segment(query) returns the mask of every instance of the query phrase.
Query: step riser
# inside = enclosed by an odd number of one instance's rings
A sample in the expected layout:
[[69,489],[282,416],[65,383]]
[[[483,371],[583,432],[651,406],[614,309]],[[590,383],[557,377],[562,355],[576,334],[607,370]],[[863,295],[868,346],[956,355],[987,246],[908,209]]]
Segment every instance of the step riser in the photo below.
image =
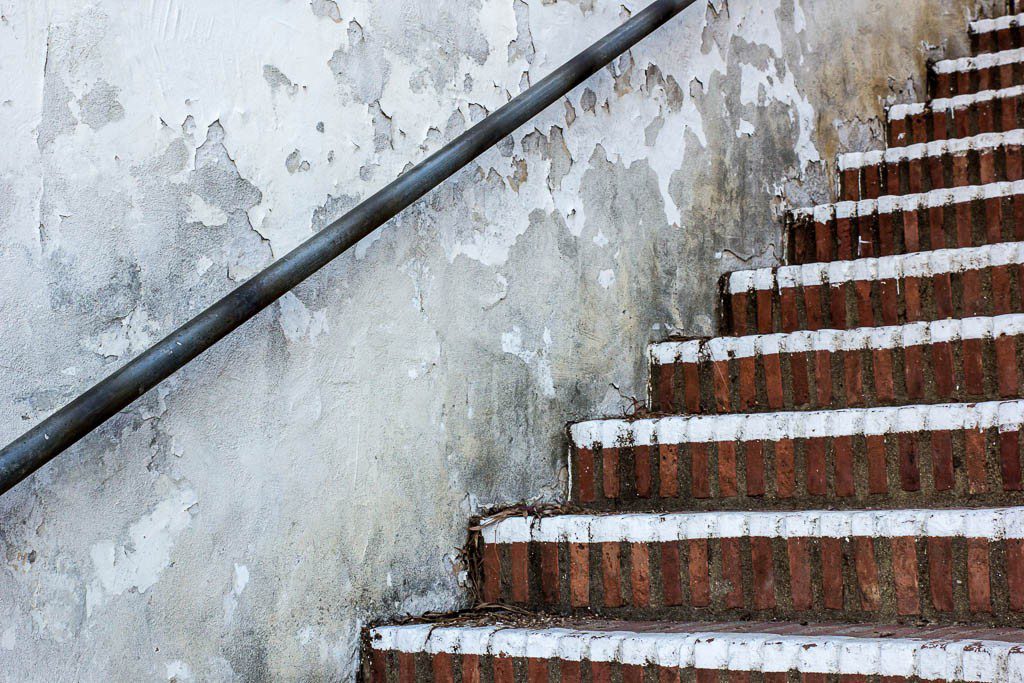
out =
[[840,200],[874,199],[886,195],[901,195],[914,194],[940,189],[1018,180],[1024,177],[1022,169],[1022,149],[1020,145],[1013,144],[955,154],[947,154],[895,161],[845,170],[840,173]]
[[1014,49],[1024,46],[1024,28],[1014,22],[1010,27],[992,31],[988,31],[980,33],[972,32],[970,36],[972,53],[976,55]]
[[809,409],[824,409],[907,404],[952,402],[1019,397],[1023,379],[1016,359],[1024,356],[1024,333],[1005,336],[959,339],[948,341],[851,350],[809,349],[796,352],[758,353],[737,358],[716,360],[705,358],[652,365],[652,410],[665,413],[718,414]]
[[1014,92],[976,98],[967,98],[970,102],[954,100],[940,100],[929,103],[906,116],[897,116],[891,110],[888,125],[888,147],[895,147],[958,138],[964,138],[984,133],[1005,132],[1020,128],[1024,123],[1024,94]]
[[994,541],[982,538],[874,538],[865,536],[844,538],[715,538],[665,542],[549,543],[484,544],[481,592],[484,600],[560,612],[583,608],[610,618],[646,619],[741,618],[745,617],[858,621],[931,619],[944,622],[957,620],[1015,626],[1024,624],[1024,544],[1019,540]]
[[1024,62],[1015,62],[996,66],[979,68],[951,73],[937,73],[932,69],[929,76],[929,94],[936,98],[942,98],[1012,87],[1024,83]]
[[1024,312],[1021,290],[1024,285],[1024,267],[1014,264],[927,276],[903,276],[874,280],[859,280],[819,285],[750,290],[729,295],[726,303],[728,314],[722,322],[722,335],[752,335],[801,330],[848,329],[977,316],[989,316]]
[[758,440],[573,449],[570,465],[572,472],[572,502],[596,509],[708,510],[753,507],[764,509],[825,506],[848,509],[864,507],[949,506],[964,504],[1008,505],[1021,501],[1021,446],[1019,432],[962,430],[770,441]]
[[864,211],[838,217],[832,211],[828,217],[813,218],[792,213],[788,222],[788,263],[794,265],[887,256],[949,248],[964,248],[1024,240],[1024,194],[1012,194],[1008,196],[972,200],[911,209],[880,212],[871,210],[872,201],[862,203]]
[[479,683],[547,683],[557,681],[561,683],[677,683],[908,683],[925,680],[941,683],[954,683],[955,678],[933,678],[923,679],[892,676],[850,674],[846,675],[812,672],[767,672],[710,668],[681,668],[611,662],[580,661],[515,657],[502,657],[443,653],[431,654],[373,650],[363,679],[372,683]]

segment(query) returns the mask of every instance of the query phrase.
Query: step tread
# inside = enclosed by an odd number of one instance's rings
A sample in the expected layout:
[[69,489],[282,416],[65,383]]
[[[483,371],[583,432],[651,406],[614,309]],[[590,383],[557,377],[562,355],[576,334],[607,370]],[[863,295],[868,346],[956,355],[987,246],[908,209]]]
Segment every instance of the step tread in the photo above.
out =
[[678,341],[668,341],[651,344],[647,350],[653,365],[710,362],[764,355],[816,351],[853,351],[865,349],[876,350],[972,339],[985,339],[1024,334],[1024,314],[1005,314],[1007,315],[959,318],[881,327],[865,327],[846,330],[803,330],[787,333],[740,336],[726,336]]
[[969,32],[977,34],[981,34],[995,32],[1008,29],[1020,25],[1024,20],[1024,13],[1005,15],[996,18],[975,20],[969,23]]
[[966,108],[989,101],[1014,98],[1024,96],[1024,85],[1015,85],[997,89],[990,89],[948,97],[936,98],[922,102],[896,104],[889,107],[887,117],[890,122],[922,114],[928,111],[949,111]]
[[908,538],[923,537],[1004,540],[1024,539],[1024,506],[982,508],[939,509],[935,508],[872,510],[725,511],[697,512],[568,513],[545,516],[518,516],[482,521],[481,536],[485,544],[554,543],[567,540],[572,543],[661,542],[731,538]]
[[798,439],[845,436],[869,436],[899,433],[997,428],[1001,431],[1019,431],[1024,423],[1024,399],[971,403],[920,404],[914,405],[740,414],[672,415],[653,418],[609,418],[579,422],[570,426],[571,440],[577,448],[609,447],[688,443],[717,443],[734,441]]
[[816,222],[826,223],[834,219],[852,218],[880,213],[924,209],[972,201],[1007,197],[1024,193],[1024,180],[1015,180],[935,189],[920,193],[896,195],[886,195],[872,199],[850,200],[821,204],[809,207],[794,208],[791,212],[794,219],[812,219]]
[[1024,144],[1024,129],[1014,129],[1006,132],[987,132],[972,136],[959,138],[951,138],[903,146],[890,147],[883,150],[844,153],[838,156],[837,161],[839,171],[846,171],[884,164],[948,155],[961,154],[971,151],[983,151],[1004,146]]
[[841,261],[820,262],[789,266],[779,266],[733,271],[728,274],[728,293],[736,293],[785,287],[810,286],[851,281],[888,279],[900,277],[921,277],[1005,265],[1024,264],[1024,242],[1005,242],[972,247],[944,249]]
[[948,74],[985,69],[1024,62],[1024,47],[968,57],[939,60],[932,65],[933,72],[937,74]]

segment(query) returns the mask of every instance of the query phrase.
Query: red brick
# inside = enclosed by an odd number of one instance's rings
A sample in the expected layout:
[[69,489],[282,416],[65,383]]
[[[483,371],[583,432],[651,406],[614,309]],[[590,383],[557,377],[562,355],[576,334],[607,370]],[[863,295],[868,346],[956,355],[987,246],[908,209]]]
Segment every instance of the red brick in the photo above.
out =
[[700,387],[699,366],[695,363],[686,363],[682,365],[683,385],[683,395],[685,408],[687,413],[697,414],[702,412],[700,396]]
[[674,542],[661,544],[661,573],[664,605],[675,606],[683,604],[683,598],[681,582],[682,578],[678,543]]
[[978,494],[988,492],[988,486],[986,470],[986,457],[985,432],[972,429],[964,430],[966,468],[968,477],[968,491],[972,494]]
[[881,604],[881,595],[877,563],[875,555],[874,540],[868,537],[856,537],[854,544],[854,561],[860,598],[861,608],[866,611],[879,611]]
[[620,544],[616,542],[601,543],[601,566],[604,597],[603,601],[605,606],[611,608],[621,607],[623,603],[621,581]]
[[753,409],[757,404],[756,373],[756,359],[752,356],[748,356],[736,360],[739,372],[738,379],[739,385],[738,390],[739,398],[738,407],[740,411],[748,411]]
[[432,662],[433,681],[437,683],[453,683],[454,678],[452,657],[449,653],[441,652],[433,655]]
[[967,540],[967,560],[969,605],[972,613],[988,613],[992,611],[990,578],[990,565],[989,540],[984,538],[972,538]]
[[776,606],[772,540],[768,538],[755,537],[750,539],[751,549],[751,562],[753,577],[753,596],[754,608],[760,610],[772,609]]
[[572,607],[587,607],[590,603],[589,593],[590,589],[589,550],[587,544],[579,543],[573,543],[569,545],[570,557],[570,603]]
[[492,657],[493,677],[494,683],[514,683],[515,679],[514,672],[514,660],[509,657],[496,657]]
[[903,491],[914,492],[919,491],[921,487],[921,481],[916,442],[916,433],[899,433],[897,439],[899,458],[899,472],[901,487]]
[[[481,678],[480,665],[480,659],[479,655],[466,654],[461,656],[462,664],[462,683],[480,683]],[[566,680],[563,677],[563,682]]]
[[548,604],[554,604],[558,602],[560,595],[560,583],[558,543],[540,543],[541,569],[541,585],[543,600]]
[[590,663],[591,679],[592,683],[611,683],[612,679],[612,667],[610,663],[604,662],[591,661]]
[[954,608],[952,567],[953,569],[952,539],[947,537],[929,537],[927,541],[927,552],[929,568],[929,583],[932,603],[935,609],[941,612],[952,612]]
[[678,496],[679,492],[678,465],[678,446],[662,444],[659,447],[659,495],[663,498],[674,498]]
[[747,316],[747,310],[749,298],[749,292],[732,293],[730,300],[731,304],[731,330],[733,334],[738,335],[748,334],[752,332],[748,327]]
[[846,284],[828,285],[829,309],[832,327],[836,329],[846,329],[847,325],[846,298]]
[[777,354],[769,354],[761,357],[764,370],[764,384],[769,408],[773,410],[778,410],[782,409],[784,404],[783,391],[783,386],[781,362],[781,356]]
[[491,603],[496,602],[501,598],[500,567],[500,560],[499,547],[495,544],[485,544],[483,548],[483,577],[484,581],[483,590],[483,598],[485,602]]
[[631,557],[631,573],[632,603],[634,607],[646,607],[650,605],[650,568],[649,547],[647,543],[630,543]]
[[653,378],[656,383],[654,394],[654,406],[656,410],[663,411],[672,411],[674,406],[675,382],[674,378],[675,376],[676,365],[667,363],[658,366],[653,374]]
[[689,539],[688,544],[688,563],[691,605],[695,607],[707,607],[710,603],[710,574],[708,556],[708,541],[704,539]]
[[719,542],[721,556],[722,574],[723,583],[726,588],[725,599],[725,604],[727,608],[737,609],[745,606],[743,593],[742,570],[742,562],[740,550],[740,540],[736,538],[722,538]]
[[805,440],[807,483],[807,490],[810,495],[825,495],[827,491],[826,470],[826,442],[824,438],[811,438]]
[[796,475],[795,465],[794,444],[792,440],[786,439],[774,443],[774,452],[776,484],[777,495],[781,498],[790,498],[795,495]]
[[[730,373],[728,361],[715,361],[712,365],[712,380],[716,409],[718,413],[725,413],[731,411],[731,402]],[[742,383],[742,376],[740,380]]]
[[857,327],[870,327],[876,324],[872,303],[872,281],[868,280],[858,280],[853,283],[853,287],[856,295],[857,307]]
[[896,605],[898,614],[906,616],[920,614],[921,609],[920,605],[918,585],[918,570],[915,538],[901,537],[891,539],[893,571],[896,596]]
[[415,653],[397,652],[398,666],[398,679],[399,683],[413,683],[416,679],[416,662]]
[[892,402],[895,397],[892,353],[891,349],[874,349],[872,353],[873,373],[876,398],[882,402]]
[[719,496],[726,498],[730,497],[734,497],[738,494],[737,483],[737,474],[735,444],[734,442],[722,442],[717,444],[718,460],[718,474]]
[[814,373],[816,390],[817,406],[822,407],[829,407],[832,402],[831,355],[828,351],[814,351],[814,358],[815,364]]
[[866,440],[867,461],[868,469],[868,487],[869,493],[876,495],[888,493],[887,463],[885,439],[884,435],[867,435]]
[[783,332],[793,332],[799,329],[799,318],[796,293],[793,288],[780,289],[780,308],[781,328]]
[[819,542],[820,552],[819,558],[822,576],[822,591],[824,608],[831,610],[842,610],[844,606],[844,597],[842,561],[842,548],[840,540],[836,538],[821,538]]
[[510,544],[511,593],[512,601],[524,603],[529,601],[529,590],[528,575],[529,565],[528,544],[524,542]]
[[773,325],[772,314],[772,300],[773,292],[770,290],[757,290],[756,295],[757,321],[757,328],[758,334],[768,334],[772,332]]
[[644,445],[638,445],[633,447],[633,454],[637,497],[643,499],[650,498],[652,490],[652,468],[650,446]]
[[964,387],[968,396],[981,396],[984,392],[983,344],[981,339],[967,339],[962,342],[962,355],[964,370]]
[[924,389],[925,383],[923,370],[925,366],[923,355],[922,347],[918,346],[911,346],[904,349],[905,365],[905,380],[908,397],[912,399],[920,399],[924,397]]
[[1019,440],[1019,432],[1013,431],[999,432],[1000,462],[1001,466],[1002,484],[1004,491],[1020,491],[1022,487]]
[[955,483],[954,467],[951,435],[949,431],[932,431],[931,436],[931,452],[933,485],[935,490],[940,492],[952,490]]
[[581,683],[582,679],[581,670],[581,663],[576,661],[559,660],[560,678],[560,683]]
[[387,679],[387,656],[385,651],[377,649],[371,649],[370,654],[370,683],[386,683]]
[[998,382],[999,396],[1008,398],[1016,396],[1018,392],[1018,373],[1016,355],[1016,342],[1014,338],[1003,336],[995,340],[996,367]]
[[954,383],[953,374],[953,362],[950,342],[939,342],[931,344],[932,360],[931,366],[935,382],[936,393],[940,398],[948,399],[952,396]]
[[578,500],[583,503],[590,503],[596,500],[594,473],[594,459],[593,450],[586,448],[575,448],[576,459],[576,470],[574,474],[574,481],[577,488],[577,492]]
[[719,670],[698,669],[700,668],[694,670],[695,678],[695,683],[719,683]]
[[606,447],[602,449],[602,479],[603,493],[605,498],[618,498],[620,494],[619,461],[619,449],[615,447]]
[[763,442],[758,441],[747,441],[743,443],[745,458],[746,480],[747,495],[753,497],[763,496],[765,492],[765,468],[763,448]]
[[840,497],[851,497],[855,495],[853,451],[852,436],[840,436],[833,439],[833,450],[835,473],[835,494]]
[[658,667],[658,683],[680,683],[680,669],[673,667]]
[[528,683],[546,683],[549,679],[549,660],[544,659],[531,658],[527,660],[527,679]]
[[622,683],[643,683],[644,677],[644,671],[643,667],[637,665],[623,664],[621,666]]
[[822,328],[823,322],[822,294],[820,285],[805,286],[802,290],[805,304],[806,328],[810,330],[817,330]]
[[807,358],[804,353],[795,353],[789,355],[790,370],[789,374],[792,387],[792,399],[795,407],[799,407],[807,405],[810,399],[808,380],[808,367]]
[[811,565],[807,538],[788,538],[787,543],[787,549],[790,583],[790,591],[794,610],[803,611],[811,609],[813,602],[813,595],[811,585]]

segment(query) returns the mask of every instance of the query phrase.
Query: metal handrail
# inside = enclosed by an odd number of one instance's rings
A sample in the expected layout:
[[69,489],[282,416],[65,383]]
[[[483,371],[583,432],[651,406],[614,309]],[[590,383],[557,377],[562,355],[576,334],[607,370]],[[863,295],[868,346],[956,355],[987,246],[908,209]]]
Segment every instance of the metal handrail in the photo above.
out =
[[652,4],[397,179],[291,251],[99,383],[0,450],[0,495],[7,491],[161,382],[351,247],[567,93],[697,0],[655,0]]

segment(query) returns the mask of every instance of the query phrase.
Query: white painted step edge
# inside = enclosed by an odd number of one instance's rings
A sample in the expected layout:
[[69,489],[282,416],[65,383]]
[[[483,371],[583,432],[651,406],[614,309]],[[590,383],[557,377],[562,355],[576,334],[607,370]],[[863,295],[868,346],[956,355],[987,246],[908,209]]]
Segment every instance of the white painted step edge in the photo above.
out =
[[1024,18],[1024,13],[1000,16],[996,18],[971,21],[968,28],[971,33],[980,34],[995,32],[1008,29],[1020,25]]
[[1019,644],[992,640],[864,637],[820,635],[809,636],[756,633],[703,632],[661,633],[627,631],[604,631],[564,628],[530,629],[499,626],[471,627],[447,627],[426,624],[379,627],[371,630],[371,647],[376,650],[434,654],[440,653],[614,663],[642,666],[652,664],[668,668],[776,672],[800,671],[808,673],[886,676],[979,683],[1024,683],[1024,648]]
[[757,290],[769,290],[810,286],[869,280],[873,281],[895,279],[903,277],[929,277],[934,275],[984,269],[995,266],[1024,264],[1024,242],[1009,242],[961,249],[944,249],[882,257],[737,271],[729,275],[728,292],[733,294]]
[[1011,64],[1015,64],[1024,61],[1024,47],[998,52],[963,58],[942,60],[934,63],[933,70],[939,74],[948,74],[996,67]]
[[1024,95],[1024,86],[1013,86],[996,90],[988,90],[945,98],[934,99],[926,102],[899,104],[891,106],[888,111],[888,118],[890,122],[921,114],[928,110],[935,111],[951,111],[968,107],[972,105],[993,100],[1019,97]]
[[876,199],[852,200],[793,209],[791,213],[796,218],[812,218],[815,222],[826,223],[834,218],[840,219],[938,207],[950,204],[1012,196],[1024,193],[1024,180],[1017,180],[937,189],[922,193],[901,195],[886,195]]
[[996,428],[1001,432],[1020,431],[1024,423],[1024,399],[974,403],[930,404],[809,411],[746,414],[678,415],[636,420],[612,418],[586,421],[570,425],[571,442],[578,448],[592,448],[599,444],[608,447],[627,445],[649,446],[663,444],[708,443],[736,441],[769,441],[862,435],[866,436],[951,430],[980,430]]
[[823,330],[736,337],[722,337],[675,342],[663,342],[649,345],[649,356],[653,365],[726,361],[732,358],[747,358],[755,356],[823,351],[827,352],[893,349],[964,340],[987,339],[1024,335],[1024,314],[1008,314],[994,317],[979,317],[912,323],[896,326],[859,328],[850,330]]
[[1021,146],[1024,142],[1024,129],[1017,129],[1010,131],[985,133],[970,137],[949,139],[872,151],[864,152],[845,153],[838,156],[838,167],[840,171],[852,170],[860,168],[947,155],[965,154],[970,151],[985,151],[1005,146]]
[[544,517],[509,517],[490,524],[484,519],[481,534],[484,544],[501,544],[534,542],[551,543],[566,541],[573,543],[650,543],[723,538],[843,538],[860,537],[883,538],[940,537],[947,538],[1024,539],[1024,507],[982,509],[944,509],[753,511],[584,515],[559,515]]

